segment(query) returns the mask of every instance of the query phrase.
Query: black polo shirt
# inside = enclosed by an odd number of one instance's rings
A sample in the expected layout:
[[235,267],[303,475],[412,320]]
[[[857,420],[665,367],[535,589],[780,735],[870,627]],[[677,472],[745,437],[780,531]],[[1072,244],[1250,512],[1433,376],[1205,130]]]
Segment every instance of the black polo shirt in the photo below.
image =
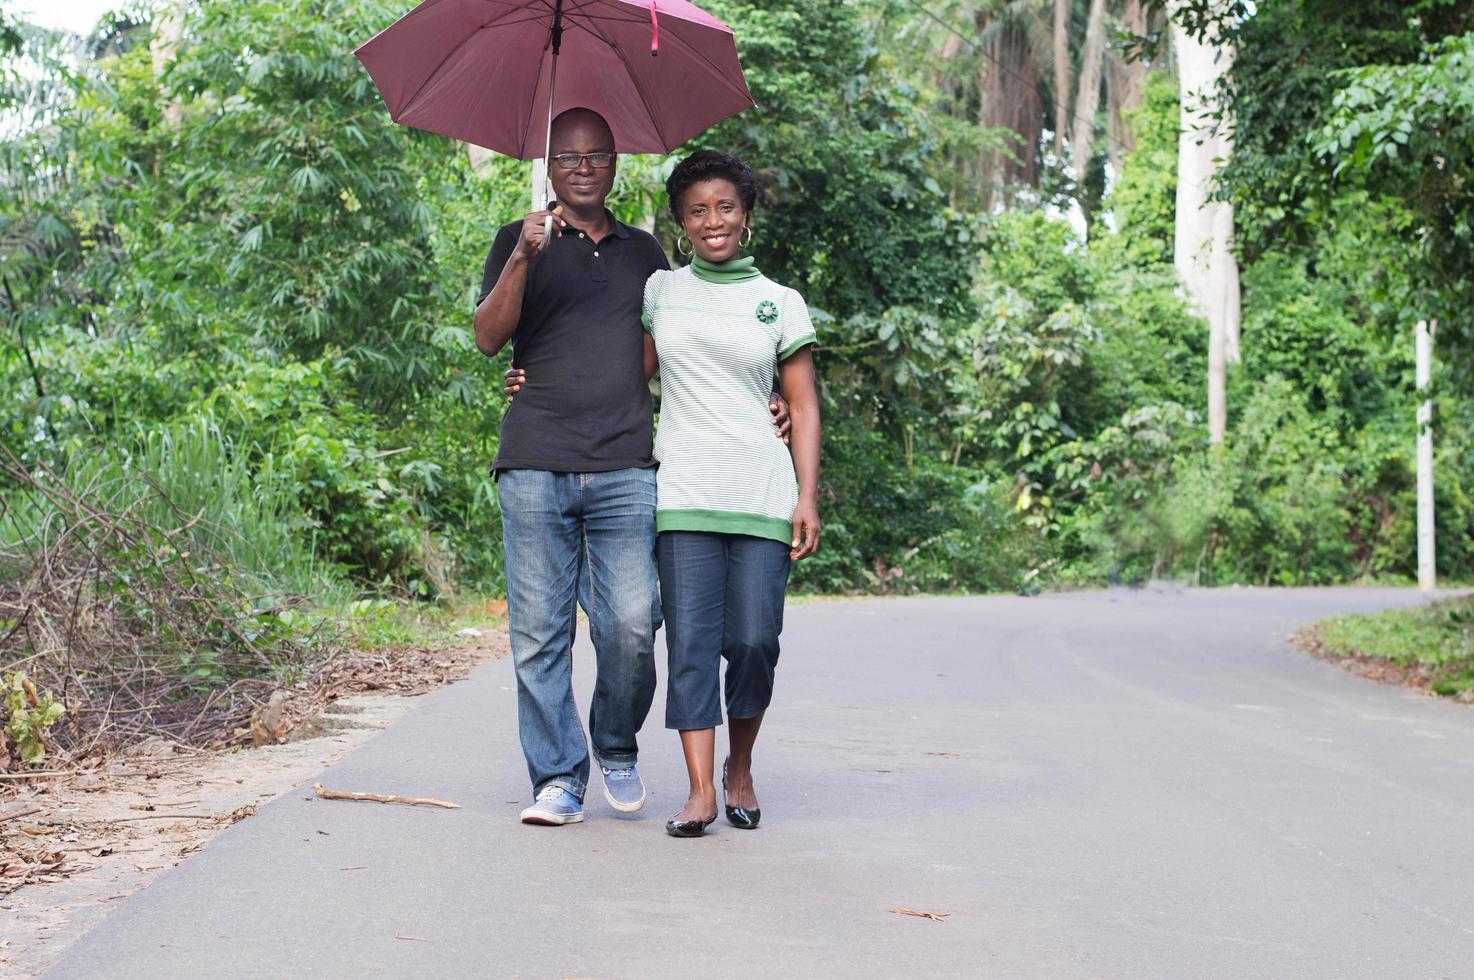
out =
[[[526,370],[528,380],[504,414],[495,471],[523,468],[566,472],[600,472],[653,465],[652,403],[643,367],[644,335],[641,319],[644,284],[653,272],[669,268],[666,256],[653,236],[612,219],[610,233],[598,242],[570,223],[529,264],[520,320],[512,337],[513,364]],[[523,222],[515,221],[499,228],[486,262],[478,304],[491,292],[518,242]]]

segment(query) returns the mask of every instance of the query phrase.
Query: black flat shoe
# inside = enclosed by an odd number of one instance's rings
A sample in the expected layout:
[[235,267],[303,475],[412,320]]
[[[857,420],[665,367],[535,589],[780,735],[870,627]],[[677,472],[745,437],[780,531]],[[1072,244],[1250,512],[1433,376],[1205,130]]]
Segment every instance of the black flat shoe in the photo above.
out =
[[734,827],[747,830],[756,829],[761,817],[761,808],[750,808],[732,806],[726,803],[727,787],[727,762],[724,760],[722,785],[724,809],[727,821]]
[[666,823],[666,831],[670,836],[680,838],[694,838],[703,836],[706,828],[716,820],[716,813],[706,820],[679,820],[672,818]]
[[734,807],[729,805],[724,808],[727,821],[734,827],[749,830],[757,828],[761,817],[761,812],[760,808],[749,809],[741,807]]

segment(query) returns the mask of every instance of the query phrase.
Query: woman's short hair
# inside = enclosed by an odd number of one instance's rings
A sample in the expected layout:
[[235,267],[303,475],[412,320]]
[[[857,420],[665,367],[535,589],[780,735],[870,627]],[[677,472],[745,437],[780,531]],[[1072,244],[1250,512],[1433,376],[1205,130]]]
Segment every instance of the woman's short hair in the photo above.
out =
[[750,213],[754,209],[756,201],[756,188],[751,168],[734,155],[711,150],[700,150],[693,153],[678,164],[666,180],[669,210],[677,224],[681,224],[681,207],[684,194],[691,186],[707,180],[722,179],[730,181],[736,188],[744,210]]

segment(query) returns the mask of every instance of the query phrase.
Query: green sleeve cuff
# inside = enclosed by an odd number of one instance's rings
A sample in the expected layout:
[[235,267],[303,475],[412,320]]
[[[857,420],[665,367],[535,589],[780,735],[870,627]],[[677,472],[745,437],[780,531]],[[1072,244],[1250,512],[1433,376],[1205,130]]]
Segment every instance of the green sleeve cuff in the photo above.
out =
[[642,311],[641,320],[644,330],[653,335],[653,325],[648,312]]
[[815,333],[810,333],[791,343],[779,353],[777,358],[780,362],[785,360],[802,348],[809,345],[817,343],[817,337]]

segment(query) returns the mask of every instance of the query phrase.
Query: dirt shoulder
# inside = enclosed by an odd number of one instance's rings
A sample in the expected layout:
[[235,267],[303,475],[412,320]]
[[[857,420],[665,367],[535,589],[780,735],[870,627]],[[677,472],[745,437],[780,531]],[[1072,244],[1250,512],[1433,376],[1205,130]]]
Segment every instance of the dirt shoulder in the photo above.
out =
[[338,665],[326,701],[296,715],[280,744],[221,751],[186,749],[155,738],[91,769],[68,774],[5,780],[0,788],[0,976],[27,977],[43,973],[67,947],[105,918],[120,900],[148,885],[155,877],[207,845],[222,829],[255,813],[257,807],[293,789],[342,758],[415,706],[415,696],[463,678],[477,665],[504,656],[508,649],[504,627],[467,631],[462,645],[450,648],[352,656]]

